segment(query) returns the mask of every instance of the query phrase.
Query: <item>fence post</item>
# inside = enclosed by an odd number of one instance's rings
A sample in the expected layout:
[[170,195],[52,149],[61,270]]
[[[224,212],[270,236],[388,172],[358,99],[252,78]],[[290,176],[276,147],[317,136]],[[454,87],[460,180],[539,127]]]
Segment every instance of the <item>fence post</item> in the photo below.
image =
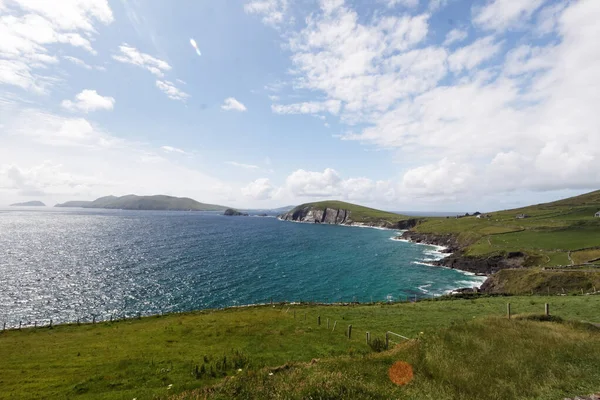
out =
[[19,321],[19,328],[17,329],[21,330],[21,327],[22,323],[23,322]]
[[385,344],[386,350],[389,349],[389,332],[386,332],[385,337]]
[[50,323],[49,328],[52,328],[53,323],[52,319],[50,319]]
[[551,315],[550,314],[549,304],[547,303],[545,303],[545,315],[547,316]]
[[34,321],[34,328],[37,328],[37,321]]
[[334,326],[333,324],[332,333],[334,331],[337,323],[337,321],[334,321]]
[[93,319],[92,323],[95,324],[95,319],[96,319],[95,315],[93,315]]
[[352,325],[349,325],[348,328],[348,339],[351,339],[352,329]]
[[508,319],[511,319],[511,304],[509,303],[507,303],[507,313]]
[[141,319],[141,312],[138,312],[138,319]]
[[6,322],[4,322],[3,325],[3,331],[7,330],[6,329]]
[[583,287],[581,290],[581,293],[583,296],[584,292]]
[[318,325],[319,327],[321,324],[321,318],[322,317],[318,316],[318,321],[317,319]]
[[368,332],[366,332],[366,344],[369,344],[370,342],[370,333]]

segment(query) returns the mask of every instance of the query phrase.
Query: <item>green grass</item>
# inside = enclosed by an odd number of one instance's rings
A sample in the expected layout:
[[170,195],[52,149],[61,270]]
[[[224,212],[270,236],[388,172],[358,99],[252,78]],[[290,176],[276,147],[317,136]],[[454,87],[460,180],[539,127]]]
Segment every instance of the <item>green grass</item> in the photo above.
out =
[[[571,265],[568,254],[572,251],[600,248],[600,218],[595,218],[594,214],[600,209],[600,190],[583,195],[555,202],[516,209],[489,213],[490,218],[465,217],[461,218],[428,218],[414,229],[421,233],[450,234],[455,236],[468,255],[482,257],[519,251],[535,257],[538,266]],[[585,262],[595,259],[583,254],[573,262]],[[527,214],[530,218],[520,219],[514,218],[519,214]]]
[[410,217],[399,214],[389,212],[370,208],[346,202],[330,200],[332,201],[326,201],[302,204],[293,209],[291,212],[295,210],[310,207],[323,210],[326,208],[339,209],[344,209],[351,212],[351,219],[355,222],[367,223],[372,222],[377,222],[383,220],[391,222],[396,222],[403,220],[410,219]]
[[[242,398],[249,399],[487,399],[555,399],[595,392],[600,388],[600,369],[596,367],[600,352],[600,329],[580,324],[489,318],[457,324],[434,333],[421,335],[418,340],[407,342],[390,351],[358,357],[342,357],[305,364],[292,364],[281,370],[265,369],[256,373],[242,373],[215,387],[186,393],[172,398],[177,400]],[[387,371],[395,361],[406,361],[413,366],[414,378],[408,385],[400,388],[389,381]]]
[[[600,296],[557,296],[553,297],[495,297],[470,300],[423,301],[415,304],[336,306],[278,305],[181,314],[83,326],[69,325],[0,333],[0,398],[81,398],[102,399],[161,398],[188,390],[211,386],[223,381],[223,371],[229,376],[237,374],[234,363],[238,362],[243,368],[261,375],[262,368],[290,363],[307,362],[314,358],[329,359],[331,363],[349,363],[348,369],[357,368],[371,352],[364,339],[367,331],[380,338],[389,330],[414,338],[422,331],[429,335],[450,326],[504,314],[507,301],[511,301],[514,313],[541,313],[545,302],[551,303],[552,312],[565,318],[600,322]],[[196,379],[195,367],[204,365],[208,372]],[[343,333],[349,324],[353,325],[352,339],[348,340]],[[223,356],[227,357],[226,368],[221,368]],[[335,331],[330,331],[335,320],[337,324]],[[463,360],[457,357],[454,362],[460,364]],[[320,314],[321,326],[316,325]],[[330,318],[330,329],[325,328]],[[376,369],[368,374],[379,374]],[[212,369],[216,377],[209,376]]]
[[493,293],[505,293],[509,294],[530,293],[542,294],[541,293],[559,294],[580,293],[582,289],[585,292],[591,292],[595,289],[600,291],[600,271],[595,272],[588,269],[584,270],[577,269],[571,270],[566,269],[552,270],[543,270],[535,268],[527,268],[523,269],[508,269],[499,271],[490,278],[494,285]]

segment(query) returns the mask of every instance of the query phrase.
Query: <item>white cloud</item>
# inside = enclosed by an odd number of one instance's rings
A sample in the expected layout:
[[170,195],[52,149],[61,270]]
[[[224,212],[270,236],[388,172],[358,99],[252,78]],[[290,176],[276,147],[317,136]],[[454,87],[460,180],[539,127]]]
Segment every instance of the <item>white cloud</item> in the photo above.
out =
[[269,179],[267,178],[262,178],[254,181],[250,183],[246,186],[241,189],[242,194],[246,197],[251,198],[257,200],[265,200],[271,198],[274,188]]
[[68,100],[64,100],[61,104],[62,107],[70,111],[79,111],[87,113],[91,111],[104,110],[112,110],[116,101],[113,97],[103,96],[99,95],[95,90],[86,89],[75,96],[75,101]]
[[410,8],[414,8],[418,6],[419,4],[419,0],[385,0],[386,5],[391,8],[399,5]]
[[340,112],[341,104],[340,100],[329,100],[322,102],[311,102],[299,103],[288,105],[272,105],[271,107],[272,111],[278,114],[315,114],[323,112],[328,112],[336,116]]
[[189,155],[189,153],[179,148],[174,147],[164,145],[166,146],[161,146],[161,148],[164,152],[169,153],[177,153],[185,155]]
[[85,176],[75,175],[65,170],[61,164],[57,164],[50,161],[46,161],[41,164],[32,166],[28,168],[22,168],[17,165],[12,164],[8,165],[0,165],[0,189],[15,191],[17,195],[26,197],[35,196],[45,196],[49,194],[72,191],[87,190],[93,187],[106,185],[106,182],[101,182],[92,176]]
[[265,25],[276,26],[284,22],[286,13],[288,9],[288,0],[251,0],[243,6],[246,13],[259,15],[263,16],[262,21]]
[[247,169],[258,169],[261,167],[254,165],[250,164],[246,164],[233,161],[226,161],[225,164],[233,166],[240,168]]
[[171,99],[173,100],[184,101],[191,96],[190,95],[182,91],[176,87],[173,83],[169,81],[165,81],[157,80],[156,82],[156,86],[167,95]]
[[93,68],[84,61],[78,58],[70,56],[63,56],[63,59],[69,61],[74,64],[82,67],[86,69],[91,69]]
[[165,194],[190,197],[201,201],[218,204],[227,204],[230,194],[225,183],[212,177],[202,170],[188,167],[169,157],[161,157],[150,145],[123,139],[106,132],[83,118],[64,117],[35,109],[16,110],[14,105],[0,102],[0,119],[3,125],[0,135],[2,142],[0,149],[0,199],[4,204],[24,200],[33,195],[43,196],[43,201],[50,203],[71,200],[91,200],[108,194],[123,195],[131,193],[144,194]]
[[[399,44],[384,26],[397,25],[383,22],[383,18],[360,24],[355,12],[342,5],[312,15],[307,21],[307,27],[297,34],[289,34],[295,88],[312,90],[318,97],[341,101],[339,116],[346,129],[341,138],[398,151],[398,179],[380,182],[388,190],[379,192],[381,199],[393,192],[396,199],[406,196],[446,199],[487,194],[513,190],[579,190],[596,188],[600,179],[600,115],[597,110],[600,99],[600,49],[595,42],[600,35],[600,2],[581,1],[569,3],[566,9],[553,8],[548,14],[551,22],[546,30],[556,30],[557,38],[537,45],[514,46],[505,54],[503,50],[513,42],[498,36],[484,36],[454,50],[422,45],[424,29],[416,22],[403,24],[414,30],[414,40]],[[343,179],[334,169],[326,173],[299,170],[286,185],[296,196],[347,196],[350,191],[344,190]],[[541,2],[513,2],[519,13],[512,8],[497,16],[503,22],[489,21],[489,28],[516,27],[532,15]],[[293,108],[273,109],[287,112],[303,110],[301,102]],[[489,11],[481,9],[475,15],[482,22]],[[360,187],[368,187],[376,182],[360,179]],[[457,74],[448,77],[448,70]]]
[[117,61],[138,66],[147,70],[158,77],[163,77],[165,72],[171,70],[171,66],[165,61],[157,58],[145,53],[142,53],[135,48],[125,43],[119,46],[120,54],[111,56]]
[[566,9],[569,4],[569,1],[564,1],[549,5],[545,7],[540,10],[536,19],[535,28],[536,33],[543,35],[555,32],[558,27],[558,24],[563,11]]
[[534,12],[543,4],[545,0],[490,0],[486,5],[473,7],[473,23],[483,29],[502,31],[511,28],[519,27],[529,20]]
[[58,79],[48,75],[47,66],[59,63],[58,57],[48,54],[51,46],[68,45],[81,48],[95,55],[90,41],[97,33],[95,27],[96,23],[109,24],[113,21],[112,13],[106,0],[76,0],[56,2],[21,0],[11,0],[0,17],[0,84],[12,85],[37,93],[46,93]]
[[450,69],[457,74],[463,70],[471,70],[498,54],[502,47],[502,43],[497,42],[493,36],[488,36],[479,39],[474,42],[473,43],[458,49],[452,54],[450,55],[448,60]]
[[445,40],[443,43],[444,46],[449,46],[454,43],[463,41],[468,37],[468,33],[465,29],[461,29],[455,28],[448,32],[446,36]]
[[34,109],[13,110],[10,107],[1,114],[6,122],[4,129],[15,137],[25,138],[29,141],[50,147],[111,148],[120,146],[122,141],[113,136],[108,135],[84,118],[61,117],[54,114]]
[[[405,68],[413,68],[401,61],[404,52],[409,51],[425,39],[428,31],[428,14],[413,16],[386,16],[377,18],[367,25],[360,23],[356,12],[338,2],[322,4],[322,12],[308,18],[306,27],[301,32],[291,35],[289,46],[293,53],[294,74],[298,77],[294,83],[296,88],[324,92],[327,102],[322,104],[336,105],[333,107],[323,107],[326,111],[337,113],[341,108],[337,105],[341,102],[342,115],[344,119],[359,120],[367,113],[384,111],[401,97],[411,93],[418,87],[424,86],[419,77],[415,79],[407,79]],[[313,102],[284,106],[274,106],[275,112],[310,112],[316,108]],[[432,52],[428,48],[421,58],[417,53],[421,50],[413,50],[412,58],[418,61],[418,68],[427,68],[427,64],[435,64],[439,61],[435,59],[423,59]],[[426,80],[432,79],[428,75]]]
[[236,111],[243,112],[247,111],[247,110],[246,106],[233,97],[229,97],[224,100],[224,104],[220,107],[224,110],[229,111]]
[[201,56],[201,53],[196,42],[193,38],[190,38],[190,42],[191,46],[195,49],[196,54],[199,56]]
[[322,172],[307,171],[300,169],[289,175],[286,180],[286,187],[293,195],[303,197],[321,197],[334,196],[339,194],[339,186],[342,180],[338,172],[328,167]]

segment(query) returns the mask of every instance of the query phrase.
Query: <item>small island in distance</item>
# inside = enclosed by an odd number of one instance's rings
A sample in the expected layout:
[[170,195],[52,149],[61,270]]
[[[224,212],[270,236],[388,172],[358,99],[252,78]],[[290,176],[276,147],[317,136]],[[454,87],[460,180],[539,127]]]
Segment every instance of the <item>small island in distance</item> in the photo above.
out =
[[28,201],[26,202],[16,203],[9,205],[12,206],[18,206],[37,207],[44,207],[46,206],[43,202],[39,201]]
[[119,197],[113,196],[107,196],[99,198],[93,201],[70,201],[55,205],[55,207],[71,207],[88,208],[111,209],[134,210],[153,210],[158,211],[162,210],[169,211],[225,211],[228,207],[218,205],[201,203],[190,198],[185,198],[162,195],[145,196],[129,195]]
[[235,209],[228,208],[224,213],[225,216],[247,216],[250,214],[242,212],[241,212]]

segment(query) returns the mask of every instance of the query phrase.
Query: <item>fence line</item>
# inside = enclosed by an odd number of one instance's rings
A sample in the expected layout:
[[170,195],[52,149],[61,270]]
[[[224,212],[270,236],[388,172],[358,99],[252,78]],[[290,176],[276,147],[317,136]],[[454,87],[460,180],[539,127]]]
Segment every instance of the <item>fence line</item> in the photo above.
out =
[[[437,300],[452,298],[454,295],[444,295],[438,296],[432,299],[426,296],[419,298],[415,295],[414,300],[405,295],[404,300],[399,296],[396,301],[390,300],[385,301],[360,303],[359,301],[323,303],[314,301],[274,301],[272,297],[267,301],[263,303],[244,305],[237,305],[229,307],[222,307],[217,309],[250,307],[252,306],[281,305],[280,311],[287,315],[293,305],[347,306],[371,304],[399,304],[408,302],[413,303],[413,302]],[[164,316],[163,311],[161,310],[153,314],[139,312],[121,314],[117,313],[107,313],[93,314],[90,316],[73,318],[73,320],[66,319],[64,320],[58,319],[58,325],[90,323],[115,322],[122,320],[128,320],[139,319],[143,316],[147,317],[152,316]],[[57,324],[57,320],[52,318],[46,318],[38,320],[22,320],[2,321],[2,331],[29,328],[50,328]],[[200,312],[205,310],[192,310],[188,311],[179,311],[168,312],[172,314],[200,311]],[[510,304],[507,304],[507,314],[509,319],[511,316],[511,311]],[[549,306],[543,313],[549,316]],[[598,293],[594,287],[594,292],[586,294],[594,295]],[[296,318],[296,311],[294,308],[292,317]],[[304,316],[304,320],[308,319],[305,311]],[[318,325],[320,325],[320,316],[318,316]],[[327,326],[329,329],[329,319],[327,319]],[[335,328],[335,322],[333,326],[332,332]]]

